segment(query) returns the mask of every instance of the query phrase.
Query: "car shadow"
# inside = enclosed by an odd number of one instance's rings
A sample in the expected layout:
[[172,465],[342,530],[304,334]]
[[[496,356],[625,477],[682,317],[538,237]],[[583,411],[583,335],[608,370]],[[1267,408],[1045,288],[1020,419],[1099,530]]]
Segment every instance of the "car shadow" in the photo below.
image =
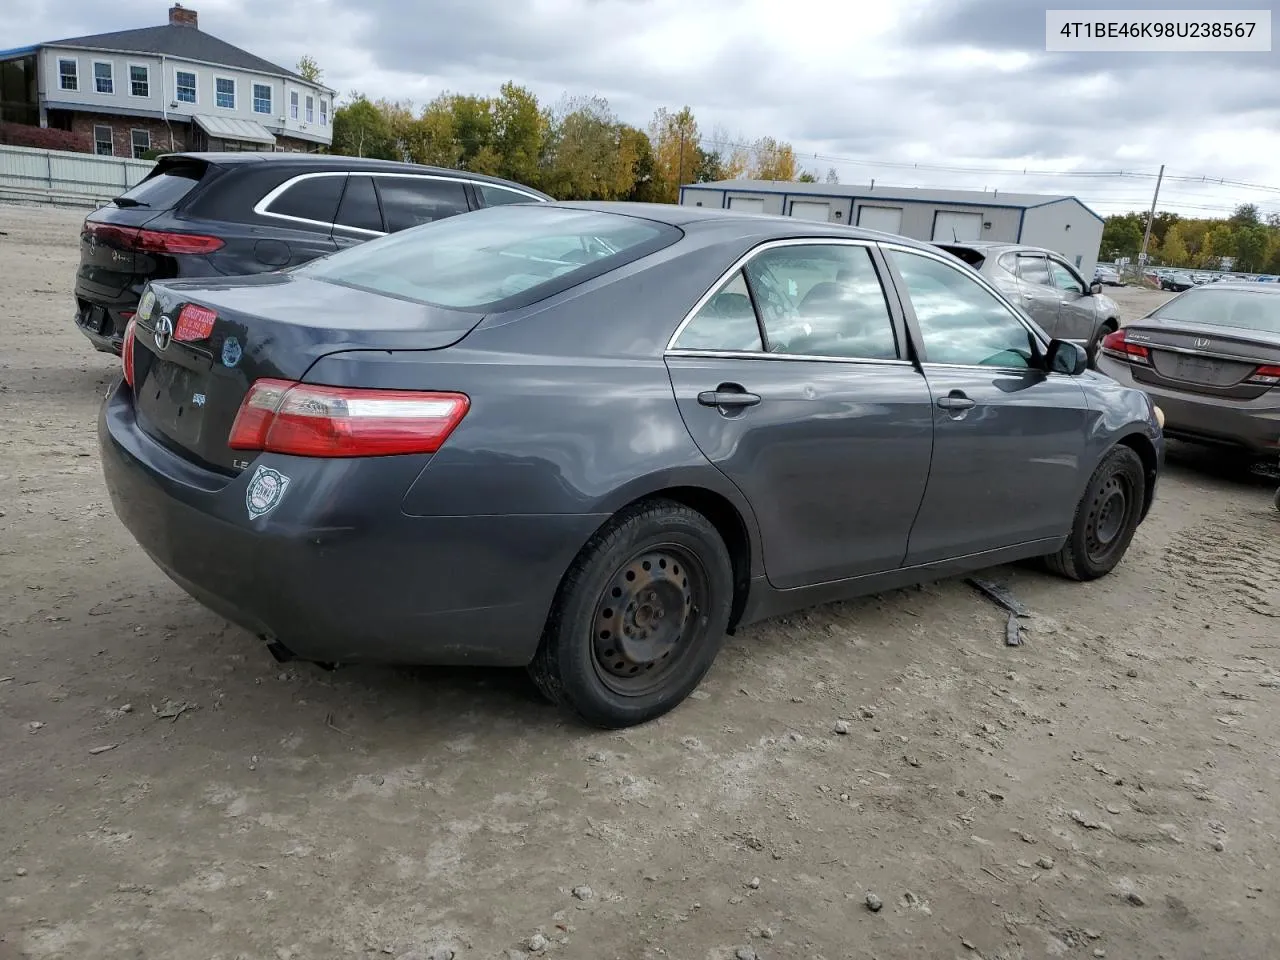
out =
[[[1188,472],[1245,487],[1274,488],[1280,481],[1277,477],[1262,475],[1254,470],[1255,459],[1237,451],[1168,439],[1166,450],[1166,467]],[[1280,471],[1280,455],[1274,465]]]

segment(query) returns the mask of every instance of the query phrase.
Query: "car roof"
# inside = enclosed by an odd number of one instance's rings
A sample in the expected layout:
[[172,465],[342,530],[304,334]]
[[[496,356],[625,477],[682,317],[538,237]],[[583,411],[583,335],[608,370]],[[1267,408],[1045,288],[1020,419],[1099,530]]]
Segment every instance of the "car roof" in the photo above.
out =
[[985,253],[989,258],[994,251],[1021,251],[1048,254],[1061,255],[1047,248],[1026,244],[1004,241],[950,241],[941,240],[932,242],[933,246],[966,248]]
[[295,167],[302,170],[349,170],[367,172],[398,172],[459,178],[498,185],[512,185],[550,199],[548,195],[518,182],[468,171],[404,162],[330,154],[279,152],[187,152],[164,153],[160,159],[196,159],[222,167],[248,166],[262,163]]
[[1253,281],[1220,281],[1209,285],[1200,286],[1195,289],[1200,290],[1207,290],[1216,291],[1229,290],[1259,293],[1269,295],[1280,295],[1280,284],[1260,283]]

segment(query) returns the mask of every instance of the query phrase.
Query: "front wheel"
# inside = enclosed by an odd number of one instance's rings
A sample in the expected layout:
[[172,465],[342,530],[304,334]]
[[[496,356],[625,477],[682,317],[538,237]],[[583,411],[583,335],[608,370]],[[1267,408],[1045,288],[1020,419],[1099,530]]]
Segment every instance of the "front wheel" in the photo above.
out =
[[734,582],[731,558],[717,530],[703,515],[681,504],[660,499],[633,507],[618,516],[583,548],[562,583],[529,672],[540,692],[575,716],[594,726],[611,729],[643,723],[670,711],[692,692],[709,669],[723,641],[731,610]]
[[1087,348],[1089,369],[1096,369],[1097,358],[1104,338],[1118,329],[1118,323],[1109,319],[1099,329]]
[[1116,445],[1104,456],[1095,471],[1077,507],[1070,535],[1061,550],[1045,558],[1047,566],[1055,573],[1079,581],[1093,580],[1110,573],[1125,555],[1141,517],[1145,499],[1145,472],[1141,459],[1135,451],[1125,445]]

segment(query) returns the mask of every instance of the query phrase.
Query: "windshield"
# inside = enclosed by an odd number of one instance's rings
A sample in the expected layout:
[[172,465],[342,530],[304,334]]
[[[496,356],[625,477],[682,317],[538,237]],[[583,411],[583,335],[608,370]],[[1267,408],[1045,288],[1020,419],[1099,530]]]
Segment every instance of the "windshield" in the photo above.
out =
[[301,266],[295,272],[311,278],[432,305],[458,309],[505,309],[539,300],[676,242],[683,234],[672,226],[622,215],[539,204],[510,204],[436,221],[380,238]]
[[1163,305],[1152,314],[1153,318],[1173,320],[1197,324],[1234,327],[1263,332],[1280,334],[1280,296],[1259,291],[1199,288],[1189,291]]

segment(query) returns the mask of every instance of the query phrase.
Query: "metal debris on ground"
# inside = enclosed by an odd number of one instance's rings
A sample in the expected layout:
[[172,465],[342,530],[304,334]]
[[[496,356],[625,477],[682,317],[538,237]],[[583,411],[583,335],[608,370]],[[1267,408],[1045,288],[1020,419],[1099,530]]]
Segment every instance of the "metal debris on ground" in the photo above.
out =
[[1023,640],[1020,618],[1031,617],[1031,611],[1019,601],[1002,585],[980,578],[966,578],[967,582],[1009,613],[1009,617],[1006,626],[1006,646],[1022,646]]
[[97,755],[116,749],[119,744],[111,744],[92,748],[88,751],[92,755]]

